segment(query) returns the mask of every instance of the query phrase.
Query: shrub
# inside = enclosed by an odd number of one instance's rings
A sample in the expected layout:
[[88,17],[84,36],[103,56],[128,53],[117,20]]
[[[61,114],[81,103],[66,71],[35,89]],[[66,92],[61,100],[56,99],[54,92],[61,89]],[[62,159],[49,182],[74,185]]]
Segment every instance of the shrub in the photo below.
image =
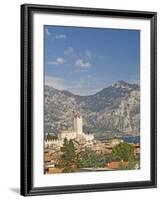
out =
[[86,151],[81,152],[78,156],[78,167],[81,168],[93,168],[104,167],[105,163],[107,163],[108,159],[108,157],[102,154],[99,154],[94,151],[93,151],[89,149],[84,150]]
[[131,161],[131,162],[136,160],[134,150],[134,146],[131,144],[124,142],[123,142],[119,144],[112,149],[112,158],[113,160],[124,161]]

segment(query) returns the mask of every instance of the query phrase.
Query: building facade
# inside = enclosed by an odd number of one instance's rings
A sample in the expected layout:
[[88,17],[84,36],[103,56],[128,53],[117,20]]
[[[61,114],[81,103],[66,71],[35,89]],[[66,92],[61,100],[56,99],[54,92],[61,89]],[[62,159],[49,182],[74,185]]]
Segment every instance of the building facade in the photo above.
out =
[[58,134],[58,139],[60,140],[64,140],[66,138],[67,140],[79,138],[81,137],[82,138],[89,141],[89,140],[93,140],[94,139],[94,135],[93,134],[87,135],[83,132],[83,119],[80,113],[76,113],[74,114],[73,125],[73,129],[71,130],[67,130],[63,131],[62,130],[60,134]]

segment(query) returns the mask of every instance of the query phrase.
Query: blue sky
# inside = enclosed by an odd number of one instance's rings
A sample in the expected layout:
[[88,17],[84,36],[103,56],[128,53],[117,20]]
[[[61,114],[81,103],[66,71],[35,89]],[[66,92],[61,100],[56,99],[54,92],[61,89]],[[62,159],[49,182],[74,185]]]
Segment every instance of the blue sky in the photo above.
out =
[[136,30],[93,28],[70,27],[60,26],[46,26],[44,28],[44,40],[45,50],[44,54],[45,74],[45,84],[50,85],[60,90],[67,90],[75,94],[84,95],[89,95],[95,93],[119,80],[124,80],[130,82],[139,83],[140,75],[140,31]]

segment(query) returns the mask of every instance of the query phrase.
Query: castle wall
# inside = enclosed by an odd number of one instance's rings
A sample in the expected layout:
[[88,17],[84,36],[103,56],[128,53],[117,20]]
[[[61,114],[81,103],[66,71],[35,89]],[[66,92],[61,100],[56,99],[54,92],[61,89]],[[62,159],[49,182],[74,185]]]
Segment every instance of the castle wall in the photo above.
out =
[[70,131],[63,131],[65,132],[61,132],[61,135],[60,133],[59,138],[60,140],[64,140],[65,138],[69,140],[72,139],[76,138],[76,132]]
[[93,140],[94,139],[94,135],[92,134],[88,135],[84,134],[85,139],[88,141]]
[[82,116],[78,114],[74,116],[74,130],[69,130],[71,129],[63,131],[59,134],[58,135],[58,139],[59,141],[63,141],[66,137],[67,140],[71,140],[76,138],[83,137],[85,140],[90,141],[94,139],[94,135],[87,135],[84,133],[83,132],[83,123]]

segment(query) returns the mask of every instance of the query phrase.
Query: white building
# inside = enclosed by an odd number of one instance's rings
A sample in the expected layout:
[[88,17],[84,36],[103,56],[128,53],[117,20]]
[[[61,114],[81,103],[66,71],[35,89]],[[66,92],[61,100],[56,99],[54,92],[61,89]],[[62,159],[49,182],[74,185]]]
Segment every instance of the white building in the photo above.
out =
[[83,128],[82,116],[78,113],[74,115],[74,133],[75,131],[77,135],[82,135],[83,133],[83,131],[82,128],[83,130],[82,126]]
[[64,140],[66,137],[69,141],[71,139],[75,139],[76,137],[76,132],[75,132],[72,130],[64,130],[66,131],[61,131],[60,135],[59,133],[58,136],[59,141],[60,140]]
[[84,133],[83,132],[83,120],[81,115],[79,114],[81,113],[78,113],[74,114],[73,126],[73,130],[67,130],[63,131],[59,134],[58,135],[58,139],[60,140],[64,140],[65,138],[69,140],[71,139],[80,138],[80,137],[84,139],[90,141],[88,140],[92,140],[94,139],[94,135],[93,134],[87,135]]

